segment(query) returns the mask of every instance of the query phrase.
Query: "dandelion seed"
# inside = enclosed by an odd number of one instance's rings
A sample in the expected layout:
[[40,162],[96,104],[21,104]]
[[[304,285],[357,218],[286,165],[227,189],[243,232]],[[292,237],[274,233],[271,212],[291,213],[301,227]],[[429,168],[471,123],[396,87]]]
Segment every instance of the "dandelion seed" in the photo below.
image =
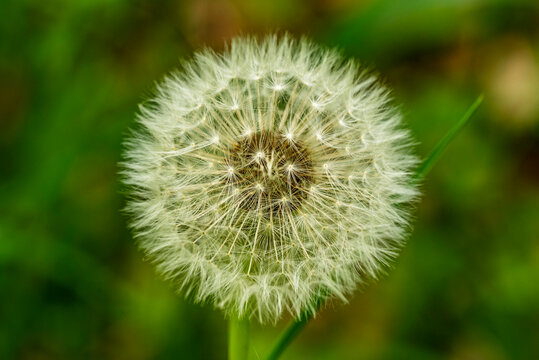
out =
[[197,54],[184,73],[174,73],[158,86],[158,95],[147,105],[143,105],[138,119],[141,129],[128,142],[123,176],[133,195],[128,206],[139,245],[155,263],[162,274],[200,302],[210,302],[227,312],[255,317],[262,322],[276,322],[285,310],[295,316],[308,309],[313,310],[313,299],[320,295],[343,298],[368,277],[376,277],[397,251],[405,234],[408,215],[406,206],[417,193],[411,183],[410,171],[417,159],[410,153],[410,136],[401,126],[401,117],[392,105],[388,91],[350,62],[345,65],[337,52],[322,49],[306,40],[297,41],[271,36],[264,40],[234,39],[225,54],[217,55],[208,51]]

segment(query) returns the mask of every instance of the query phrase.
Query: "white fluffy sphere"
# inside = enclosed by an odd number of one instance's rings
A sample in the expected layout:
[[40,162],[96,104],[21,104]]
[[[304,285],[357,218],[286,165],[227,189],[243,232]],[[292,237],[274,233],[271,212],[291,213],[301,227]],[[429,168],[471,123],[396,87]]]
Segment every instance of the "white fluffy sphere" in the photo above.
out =
[[221,56],[209,51],[197,53],[181,72],[173,73],[160,84],[155,98],[141,106],[138,118],[140,129],[128,140],[123,175],[131,195],[128,208],[141,247],[165,277],[171,279],[187,294],[202,302],[208,302],[230,313],[258,318],[262,322],[275,322],[285,310],[295,316],[306,310],[313,310],[316,298],[337,297],[344,299],[365,277],[375,277],[396,253],[403,239],[407,225],[409,203],[417,193],[410,176],[417,159],[411,154],[409,133],[401,128],[401,117],[392,104],[387,89],[378,84],[375,78],[350,61],[346,63],[337,52],[324,49],[308,41],[270,36],[261,41],[238,37]]

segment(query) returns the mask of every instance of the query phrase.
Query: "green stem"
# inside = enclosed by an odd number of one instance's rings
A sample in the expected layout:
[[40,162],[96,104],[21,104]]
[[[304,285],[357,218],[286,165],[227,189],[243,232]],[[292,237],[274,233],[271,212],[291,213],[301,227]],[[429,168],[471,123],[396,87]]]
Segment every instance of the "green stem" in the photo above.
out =
[[228,350],[229,360],[248,360],[249,341],[249,337],[250,325],[248,319],[240,319],[232,315],[229,320],[229,348]]

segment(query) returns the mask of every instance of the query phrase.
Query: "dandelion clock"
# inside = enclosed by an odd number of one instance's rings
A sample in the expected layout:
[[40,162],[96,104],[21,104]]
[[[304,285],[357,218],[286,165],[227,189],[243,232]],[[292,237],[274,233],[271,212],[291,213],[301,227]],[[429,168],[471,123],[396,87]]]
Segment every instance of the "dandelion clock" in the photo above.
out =
[[364,280],[376,277],[398,252],[408,225],[408,205],[416,194],[411,175],[417,160],[410,151],[410,135],[401,125],[401,119],[386,88],[378,83],[376,78],[336,52],[322,48],[306,40],[271,36],[260,41],[250,38],[236,38],[223,54],[217,54],[208,50],[198,53],[178,72],[173,73],[158,85],[155,97],[142,105],[138,117],[139,127],[127,141],[123,177],[130,193],[128,207],[134,232],[143,251],[156,265],[160,274],[171,281],[183,294],[223,310],[230,317],[274,324],[285,312],[297,317],[306,311],[316,311],[316,299],[337,298],[345,299]]

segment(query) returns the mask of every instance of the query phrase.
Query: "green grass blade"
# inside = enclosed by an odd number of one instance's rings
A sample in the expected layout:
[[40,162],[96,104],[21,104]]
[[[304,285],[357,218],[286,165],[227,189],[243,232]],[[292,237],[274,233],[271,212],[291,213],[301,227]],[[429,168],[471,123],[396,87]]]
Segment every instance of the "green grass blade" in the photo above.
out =
[[287,347],[293,340],[303,329],[311,318],[310,316],[307,316],[292,322],[293,323],[289,324],[282,334],[278,341],[269,355],[266,359],[269,360],[277,360],[282,354]]
[[277,360],[282,354],[287,347],[303,329],[312,318],[317,311],[322,307],[328,297],[329,293],[327,290],[322,290],[321,294],[316,297],[312,305],[313,307],[303,312],[300,317],[291,322],[283,332],[279,339],[266,359],[267,360]]
[[[439,159],[445,149],[462,128],[466,125],[481,103],[482,103],[484,96],[480,95],[468,109],[459,121],[442,139],[431,152],[428,157],[424,160],[417,170],[414,176],[414,181],[419,181],[425,177]],[[312,318],[313,314],[312,312],[305,314],[288,325],[273,348],[270,354],[266,359],[269,360],[277,360],[282,354],[287,347],[302,330]],[[319,309],[325,300],[319,299],[317,302],[317,308]]]
[[480,95],[475,101],[468,109],[459,121],[441,140],[435,147],[427,157],[421,164],[417,170],[414,176],[414,181],[419,181],[425,177],[439,159],[443,152],[449,144],[458,133],[468,122],[479,106],[483,100],[483,95]]

